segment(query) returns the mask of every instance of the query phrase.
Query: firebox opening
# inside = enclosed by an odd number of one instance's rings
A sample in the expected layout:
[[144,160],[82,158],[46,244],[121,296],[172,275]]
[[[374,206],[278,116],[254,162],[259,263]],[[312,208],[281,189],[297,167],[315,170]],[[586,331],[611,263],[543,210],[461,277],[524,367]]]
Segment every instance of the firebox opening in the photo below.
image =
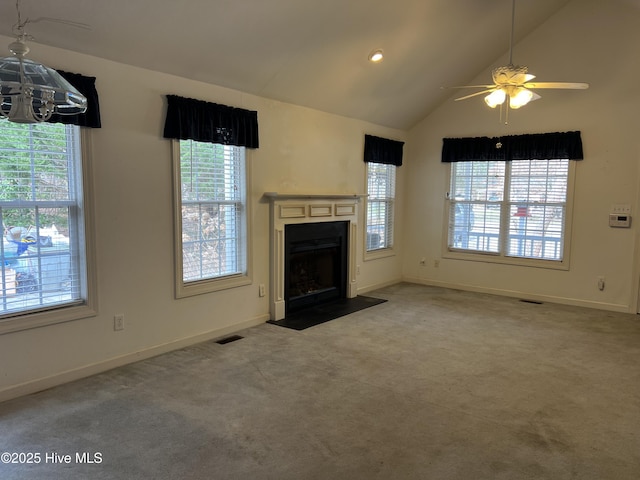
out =
[[312,223],[287,225],[285,229],[285,308],[288,313],[346,296],[347,273],[348,222],[320,222]]

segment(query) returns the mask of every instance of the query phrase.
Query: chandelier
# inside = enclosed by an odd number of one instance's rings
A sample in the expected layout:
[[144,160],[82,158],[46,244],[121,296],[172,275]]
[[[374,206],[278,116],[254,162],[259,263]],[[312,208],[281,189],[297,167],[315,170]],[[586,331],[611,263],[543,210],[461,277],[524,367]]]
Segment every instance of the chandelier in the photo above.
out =
[[8,46],[12,56],[0,58],[0,116],[17,123],[37,123],[49,120],[53,114],[68,115],[83,113],[87,110],[87,99],[54,69],[25,58],[29,50],[26,40],[31,38],[23,32],[25,26],[30,20],[21,21],[18,3],[15,4],[18,10],[18,22],[14,27],[14,33],[17,39]]

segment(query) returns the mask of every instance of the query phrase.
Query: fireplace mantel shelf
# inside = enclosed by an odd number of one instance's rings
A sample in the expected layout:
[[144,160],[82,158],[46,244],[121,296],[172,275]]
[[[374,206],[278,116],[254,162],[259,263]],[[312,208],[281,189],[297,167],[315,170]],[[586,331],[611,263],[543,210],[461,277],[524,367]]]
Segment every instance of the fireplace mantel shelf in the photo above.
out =
[[367,196],[366,194],[306,194],[292,193],[288,194],[275,192],[265,192],[263,195],[273,201],[278,200],[301,199],[356,199],[363,198]]

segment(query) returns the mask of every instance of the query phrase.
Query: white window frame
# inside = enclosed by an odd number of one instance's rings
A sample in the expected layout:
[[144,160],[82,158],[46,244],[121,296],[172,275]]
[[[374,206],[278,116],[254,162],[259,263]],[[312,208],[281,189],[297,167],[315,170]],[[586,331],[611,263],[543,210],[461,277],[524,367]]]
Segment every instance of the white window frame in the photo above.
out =
[[244,206],[245,222],[244,230],[246,263],[246,272],[186,282],[183,279],[183,255],[182,232],[183,228],[180,156],[180,140],[172,140],[173,186],[174,232],[175,293],[177,299],[252,284],[251,270],[252,258],[250,193],[251,177],[250,170],[249,149],[244,148],[245,186]]
[[9,314],[0,320],[0,335],[60,323],[92,317],[98,315],[98,299],[96,269],[96,261],[93,186],[93,176],[91,154],[91,137],[89,128],[73,127],[79,129],[80,148],[76,176],[77,187],[79,190],[77,207],[78,213],[78,261],[83,279],[81,290],[82,301],[66,304],[61,304],[50,307],[44,306]]
[[453,203],[450,198],[451,181],[454,163],[451,163],[447,177],[447,192],[443,220],[442,254],[443,258],[515,265],[560,270],[568,270],[570,263],[572,222],[573,214],[573,203],[576,169],[576,162],[569,159],[566,192],[565,215],[563,233],[563,247],[562,260],[557,260],[511,256],[506,254],[506,245],[509,222],[510,203],[508,197],[510,181],[510,172],[511,162],[506,162],[506,166],[504,186],[504,197],[495,203],[499,205],[500,211],[500,229],[501,243],[499,252],[487,252],[466,250],[449,247],[450,223],[450,213]]
[[[395,207],[396,201],[397,179],[397,166],[388,164],[368,162],[366,164],[365,186],[367,194],[365,202],[364,215],[365,219],[364,244],[365,260],[390,256],[395,254],[394,245],[396,217]],[[369,230],[370,226],[369,207],[375,203],[386,204],[387,217],[389,214],[391,218],[385,218],[386,230],[391,234],[384,237],[382,247],[370,249],[370,243]],[[386,192],[385,197],[373,197],[369,188],[370,166],[385,166],[389,172],[393,172],[393,181],[392,192]]]

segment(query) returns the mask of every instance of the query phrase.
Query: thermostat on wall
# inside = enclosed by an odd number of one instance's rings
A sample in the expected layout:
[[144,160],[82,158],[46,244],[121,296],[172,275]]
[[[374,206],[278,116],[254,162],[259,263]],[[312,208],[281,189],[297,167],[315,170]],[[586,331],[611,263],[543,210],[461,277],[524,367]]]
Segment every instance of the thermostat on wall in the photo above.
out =
[[609,215],[609,227],[627,228],[631,227],[630,226],[631,220],[631,216],[626,214],[619,214],[613,213]]

